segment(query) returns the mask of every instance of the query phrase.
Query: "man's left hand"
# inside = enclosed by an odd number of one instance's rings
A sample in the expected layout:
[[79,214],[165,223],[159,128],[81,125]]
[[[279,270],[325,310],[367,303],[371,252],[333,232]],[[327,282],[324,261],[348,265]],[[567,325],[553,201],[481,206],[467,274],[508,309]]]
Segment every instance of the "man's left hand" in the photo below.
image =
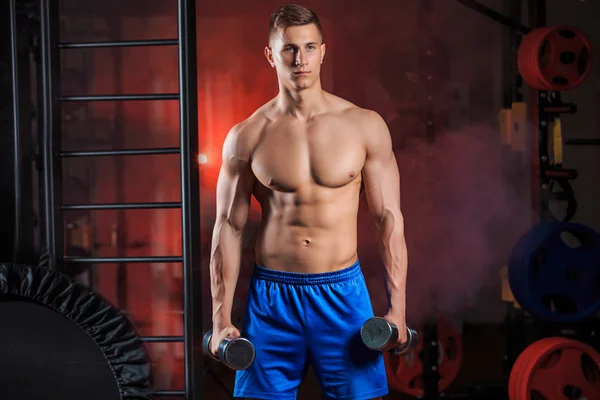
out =
[[407,331],[405,315],[404,313],[398,313],[388,312],[383,318],[389,322],[395,325],[398,329],[398,345],[406,343],[408,339],[407,336]]

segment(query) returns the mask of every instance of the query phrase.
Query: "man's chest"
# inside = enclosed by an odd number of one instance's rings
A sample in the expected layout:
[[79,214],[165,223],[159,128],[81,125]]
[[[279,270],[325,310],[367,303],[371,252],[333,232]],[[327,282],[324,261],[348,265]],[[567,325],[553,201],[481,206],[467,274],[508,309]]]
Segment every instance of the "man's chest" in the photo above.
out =
[[366,155],[361,134],[358,128],[349,123],[323,123],[307,125],[298,124],[292,125],[275,124],[271,127],[266,128],[254,152],[252,159],[252,168],[255,175],[262,184],[275,190],[286,191],[295,191],[304,184],[311,183],[332,188],[344,186],[354,180],[361,172]]

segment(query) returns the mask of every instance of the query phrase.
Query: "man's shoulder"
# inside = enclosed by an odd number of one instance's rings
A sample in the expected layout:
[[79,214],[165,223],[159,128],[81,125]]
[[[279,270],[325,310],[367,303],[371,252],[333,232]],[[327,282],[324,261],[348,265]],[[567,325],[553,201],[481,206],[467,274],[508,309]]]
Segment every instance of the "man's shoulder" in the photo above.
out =
[[225,139],[225,145],[235,150],[236,153],[247,158],[252,152],[257,142],[259,141],[260,135],[264,128],[267,122],[267,118],[265,110],[267,108],[264,106],[257,110],[251,115],[245,119],[235,124],[228,133]]
[[373,110],[361,107],[341,97],[330,94],[329,95],[335,106],[336,110],[346,117],[352,119],[352,122],[361,124],[366,123],[381,123],[383,120],[379,113]]
[[374,110],[361,107],[341,98],[337,97],[335,102],[339,105],[341,113],[343,119],[349,122],[358,129],[368,149],[375,148],[383,143],[388,143],[390,139],[390,132],[384,119],[379,113]]

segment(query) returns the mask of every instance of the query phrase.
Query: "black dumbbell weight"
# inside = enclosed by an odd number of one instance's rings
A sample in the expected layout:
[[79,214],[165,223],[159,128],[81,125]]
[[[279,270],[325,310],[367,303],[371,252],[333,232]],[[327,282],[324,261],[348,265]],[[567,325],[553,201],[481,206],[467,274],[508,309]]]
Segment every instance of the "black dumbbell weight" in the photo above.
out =
[[218,357],[214,356],[210,350],[210,342],[212,338],[212,330],[210,330],[204,335],[203,344],[203,349],[205,354],[222,363],[234,370],[245,370],[251,366],[255,357],[255,351],[254,347],[250,341],[244,338],[238,338],[232,339],[226,338],[219,344],[218,351]]
[[395,355],[404,355],[410,352],[417,346],[418,340],[418,333],[414,329],[407,327],[407,341],[401,345],[397,345],[399,335],[398,328],[392,323],[381,317],[373,317],[366,321],[361,328],[360,333],[362,341],[367,348],[374,350],[388,351]]

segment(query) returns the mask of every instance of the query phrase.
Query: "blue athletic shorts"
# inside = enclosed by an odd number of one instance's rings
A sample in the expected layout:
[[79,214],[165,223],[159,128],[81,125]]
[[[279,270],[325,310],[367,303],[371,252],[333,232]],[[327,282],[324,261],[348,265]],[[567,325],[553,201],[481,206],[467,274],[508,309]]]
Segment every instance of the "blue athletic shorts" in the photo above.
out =
[[388,388],[382,352],[367,349],[362,343],[360,337],[360,326],[374,314],[364,277],[358,260],[354,265],[341,270],[327,273],[308,274],[277,271],[255,265],[249,289],[242,334],[254,344],[256,351],[255,361],[249,369],[236,372],[234,396],[239,398],[287,400],[296,399],[297,391],[310,365],[312,366],[326,399],[339,399],[366,400],[386,395]]

